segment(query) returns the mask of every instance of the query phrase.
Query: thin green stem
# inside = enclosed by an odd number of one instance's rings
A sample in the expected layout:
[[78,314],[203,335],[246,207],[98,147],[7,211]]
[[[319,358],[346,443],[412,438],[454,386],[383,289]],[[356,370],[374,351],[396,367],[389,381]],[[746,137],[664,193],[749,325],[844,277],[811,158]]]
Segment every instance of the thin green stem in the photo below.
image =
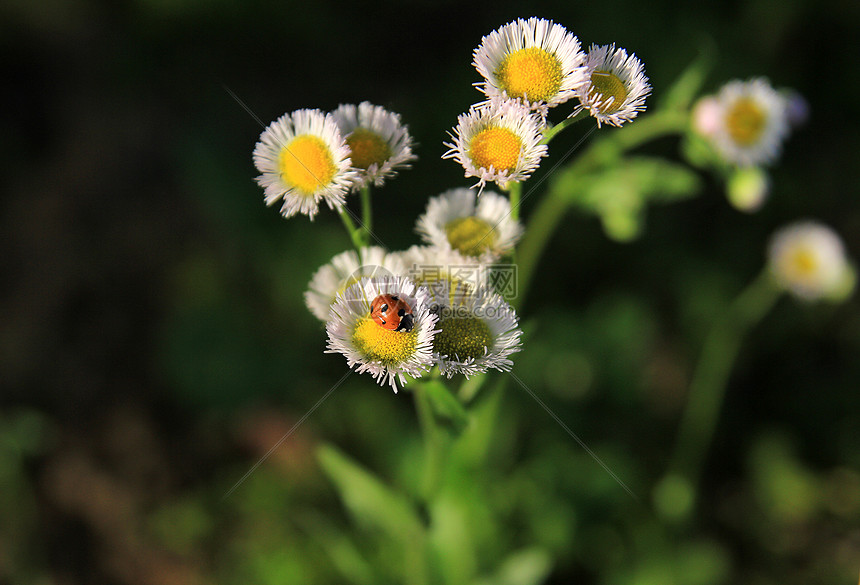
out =
[[366,185],[360,189],[362,208],[362,218],[363,240],[365,245],[370,245],[372,229],[372,206],[370,185]]
[[[688,517],[693,508],[703,465],[711,445],[722,408],[729,377],[746,333],[766,315],[780,296],[780,291],[767,271],[763,271],[750,285],[739,294],[726,311],[714,324],[706,337],[690,386],[686,404],[680,424],[673,454],[666,477],[685,493],[686,504],[666,514],[681,520]],[[671,502],[663,502],[672,508]]]
[[575,115],[553,126],[546,128],[543,132],[543,137],[539,144],[547,144],[557,135],[566,128],[579,121],[589,117],[588,111],[582,110]]
[[354,223],[349,214],[349,211],[344,207],[339,208],[339,214],[346,229],[357,252],[360,254],[360,251],[364,244],[363,243],[362,236],[360,230],[356,228]]

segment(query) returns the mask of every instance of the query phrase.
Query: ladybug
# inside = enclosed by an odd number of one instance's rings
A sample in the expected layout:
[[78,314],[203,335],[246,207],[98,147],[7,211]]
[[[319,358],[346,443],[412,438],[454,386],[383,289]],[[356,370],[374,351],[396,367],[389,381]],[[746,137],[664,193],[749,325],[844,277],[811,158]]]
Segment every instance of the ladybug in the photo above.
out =
[[414,322],[414,316],[411,307],[403,300],[399,296],[390,294],[381,294],[375,298],[371,304],[370,317],[378,324],[384,328],[390,330],[408,332],[412,330]]

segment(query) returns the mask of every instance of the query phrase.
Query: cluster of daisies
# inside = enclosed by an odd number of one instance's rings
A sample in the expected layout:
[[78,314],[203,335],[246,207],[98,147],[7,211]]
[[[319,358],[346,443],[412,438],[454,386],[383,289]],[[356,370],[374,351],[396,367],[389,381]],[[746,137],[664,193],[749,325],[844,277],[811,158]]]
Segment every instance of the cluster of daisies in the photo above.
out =
[[521,333],[516,313],[493,283],[501,281],[494,276],[501,267],[496,262],[513,249],[523,231],[521,225],[510,217],[510,202],[501,195],[487,190],[478,200],[474,190],[462,188],[448,191],[430,199],[425,213],[418,218],[416,228],[425,244],[392,253],[376,245],[342,252],[315,272],[305,294],[306,304],[313,314],[326,324],[329,352],[343,353],[349,366],[359,372],[369,372],[381,384],[388,383],[397,392],[397,382],[406,385],[405,374],[417,379],[435,365],[447,378],[460,373],[467,377],[493,369],[508,371],[512,365],[510,355],[519,350]]
[[620,126],[636,117],[645,107],[645,100],[651,90],[641,62],[636,56],[613,44],[604,46],[592,45],[587,53],[582,50],[578,38],[561,25],[544,19],[531,18],[514,21],[484,37],[473,55],[473,64],[484,80],[476,85],[486,98],[459,116],[444,158],[453,158],[464,167],[466,177],[478,178],[476,185],[480,190],[489,182],[494,182],[502,189],[527,179],[547,154],[548,129],[547,116],[550,109],[575,100],[575,106],[569,110],[567,119],[575,119],[588,115],[596,119],[598,126],[604,124]]
[[[520,349],[521,333],[516,315],[496,283],[515,286],[515,271],[498,263],[514,249],[523,231],[507,196],[484,189],[487,182],[496,182],[502,190],[529,177],[547,153],[548,110],[576,98],[578,104],[568,112],[569,119],[592,115],[599,123],[620,126],[638,115],[650,90],[639,59],[614,45],[594,46],[584,53],[576,36],[552,21],[533,18],[514,21],[487,35],[475,51],[473,64],[485,81],[477,85],[486,98],[460,117],[444,158],[454,158],[464,166],[466,177],[477,177],[479,190],[455,188],[430,199],[424,214],[417,219],[416,230],[425,243],[396,253],[371,244],[369,186],[377,186],[415,159],[412,138],[398,115],[373,104],[343,105],[328,114],[319,110],[300,110],[281,116],[263,132],[253,154],[267,205],[280,204],[283,217],[304,214],[313,219],[323,203],[340,214],[357,248],[337,255],[315,273],[304,298],[310,311],[326,324],[329,352],[342,353],[357,372],[368,372],[381,384],[406,385],[406,376],[419,377],[435,366],[445,376],[478,374],[489,369],[510,370],[510,355]],[[350,193],[362,192],[362,218],[357,229],[345,200]]]
[[[515,311],[491,285],[492,265],[513,249],[523,232],[522,226],[512,218],[509,199],[497,193],[486,191],[479,200],[472,189],[453,189],[431,199],[415,227],[426,244],[392,253],[379,246],[364,245],[338,254],[315,272],[305,296],[308,309],[326,325],[329,352],[341,353],[358,373],[369,372],[380,384],[389,383],[393,390],[407,383],[406,375],[417,379],[435,365],[443,375],[463,374],[467,377],[490,369],[509,370],[512,364],[509,355],[519,350],[521,333]],[[301,212],[313,219],[322,201],[346,216],[345,197],[350,192],[369,189],[370,185],[378,186],[414,159],[411,136],[397,114],[367,102],[357,105],[342,105],[332,113],[304,109],[280,117],[263,132],[254,152],[254,161],[261,174],[256,181],[265,189],[266,203],[282,202],[281,212],[286,218]],[[369,226],[363,232],[368,241]]]
[[[396,253],[372,244],[370,187],[378,187],[415,159],[412,137],[398,115],[374,104],[342,105],[332,112],[304,109],[283,115],[264,130],[252,154],[267,205],[280,204],[283,217],[303,214],[313,219],[323,203],[340,214],[356,248],[336,255],[314,274],[304,298],[309,310],[326,325],[329,352],[344,354],[350,368],[369,373],[381,384],[397,388],[435,368],[448,377],[511,369],[511,354],[519,350],[521,334],[516,313],[506,301],[499,283],[515,287],[515,267],[501,262],[512,253],[524,229],[517,219],[519,186],[539,165],[551,137],[575,120],[593,116],[598,125],[622,126],[642,112],[651,89],[639,59],[614,45],[594,46],[584,53],[576,36],[560,25],[542,18],[518,19],[485,36],[473,54],[473,64],[484,81],[475,84],[485,97],[459,117],[443,158],[453,158],[465,168],[465,176],[479,179],[471,188],[454,188],[430,199],[415,228],[424,243]],[[718,95],[704,98],[695,109],[693,126],[730,162],[743,168],[773,161],[790,125],[804,113],[762,79],[727,84]],[[820,224],[803,223],[775,235],[771,248],[771,269],[778,282],[805,299],[830,296],[852,276],[837,236]],[[549,110],[575,100],[562,123],[548,124]],[[361,219],[346,207],[347,195],[361,192]],[[507,196],[484,188],[494,181]]]

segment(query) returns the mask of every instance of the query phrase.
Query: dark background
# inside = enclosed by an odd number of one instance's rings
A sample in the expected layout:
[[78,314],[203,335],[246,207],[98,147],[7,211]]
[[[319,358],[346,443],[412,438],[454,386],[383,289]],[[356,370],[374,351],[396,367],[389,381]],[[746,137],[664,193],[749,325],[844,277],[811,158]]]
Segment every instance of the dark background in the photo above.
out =
[[[311,454],[314,443],[333,441],[375,470],[391,467],[390,440],[414,427],[412,404],[354,375],[273,459],[270,486],[224,508],[217,498],[344,374],[343,357],[324,354],[325,332],[304,307],[302,293],[314,270],[350,244],[334,214],[286,221],[264,206],[250,155],[262,126],[285,112],[369,100],[400,113],[417,141],[418,163],[376,194],[377,232],[392,250],[418,243],[412,229],[429,196],[467,183],[456,163],[439,159],[456,116],[479,98],[470,55],[485,34],[517,17],[541,16],[563,24],[587,45],[615,42],[642,58],[656,98],[703,51],[714,63],[704,90],[712,92],[728,79],[762,75],[807,97],[812,112],[808,124],[792,135],[773,174],[773,195],[761,212],[747,216],[729,207],[718,180],[703,174],[705,188],[698,198],[650,210],[644,236],[628,245],[607,240],[595,218],[571,213],[540,266],[537,286],[523,315],[535,328],[515,369],[585,440],[613,462],[645,498],[664,467],[702,337],[720,309],[762,268],[768,235],[789,221],[813,216],[838,230],[853,258],[860,257],[856,51],[860,6],[855,2],[674,2],[520,3],[402,2],[363,7],[352,3],[236,2],[225,0],[41,3],[13,0],[0,7],[0,57],[3,85],[2,175],[0,337],[0,421],[5,451],[0,466],[9,487],[0,489],[0,583],[128,583],[217,582],[262,575],[291,575],[289,565],[246,570],[258,547],[312,547],[306,532],[283,527],[256,540],[240,528],[285,506],[337,508]],[[805,583],[855,577],[860,558],[860,397],[860,307],[856,298],[842,305],[805,305],[785,298],[747,338],[731,382],[706,476],[703,511],[684,541],[702,545],[725,568],[708,582]],[[578,513],[581,531],[560,542],[552,581],[613,582],[627,558],[595,553],[587,542],[626,542],[632,532],[600,525],[619,510],[617,489],[587,458],[578,469],[600,487],[566,501]],[[513,457],[526,460],[535,452],[583,455],[527,396],[508,392],[505,407],[523,418],[512,425]],[[647,147],[648,152],[678,159],[678,140],[664,139]],[[327,582],[331,575],[321,568],[308,582]],[[556,156],[579,136],[560,137]],[[763,461],[776,466],[771,474],[755,471]],[[563,501],[566,487],[560,479],[553,491]]]

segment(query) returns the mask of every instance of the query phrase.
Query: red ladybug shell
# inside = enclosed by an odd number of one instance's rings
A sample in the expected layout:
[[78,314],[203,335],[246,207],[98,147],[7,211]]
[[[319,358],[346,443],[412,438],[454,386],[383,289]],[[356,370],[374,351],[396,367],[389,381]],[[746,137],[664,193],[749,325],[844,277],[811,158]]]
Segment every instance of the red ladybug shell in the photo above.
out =
[[384,328],[390,330],[408,332],[412,330],[414,317],[411,306],[398,296],[390,294],[381,294],[375,298],[371,304],[370,317],[378,324]]

